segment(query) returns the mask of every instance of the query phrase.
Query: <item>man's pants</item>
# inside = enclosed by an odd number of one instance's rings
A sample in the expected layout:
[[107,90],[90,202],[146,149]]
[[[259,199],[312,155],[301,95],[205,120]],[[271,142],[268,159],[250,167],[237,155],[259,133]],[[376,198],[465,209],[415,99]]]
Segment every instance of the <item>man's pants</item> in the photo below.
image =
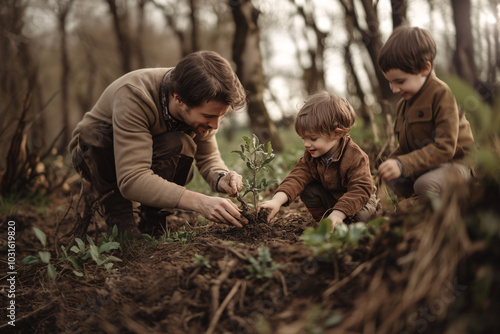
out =
[[[110,124],[104,123],[95,129],[78,134],[77,143],[71,153],[74,168],[89,182],[97,193],[104,211],[107,224],[110,225],[111,221],[121,222],[125,225],[135,223],[133,212],[133,205],[131,201],[124,198],[118,190],[113,147],[113,130]],[[196,144],[190,136],[182,132],[170,132],[153,137],[153,153],[151,170],[163,178],[180,185],[185,185],[191,180],[193,173],[192,163],[196,152]],[[160,211],[160,208],[147,207],[143,205],[144,209]]]
[[429,193],[434,193],[441,194],[448,185],[454,182],[464,182],[469,180],[471,176],[470,169],[466,166],[456,163],[445,163],[432,170],[421,175],[415,179],[400,177],[391,181],[387,182],[388,186],[397,196],[407,198],[411,197],[414,195],[425,195]]
[[[327,218],[331,212],[327,212],[329,209],[334,207],[337,201],[319,182],[314,181],[308,184],[304,189],[300,195],[301,200],[306,206],[308,210],[316,221],[319,221],[323,218]],[[357,222],[359,221],[364,222],[368,222],[375,212],[376,212],[378,201],[376,193],[373,193],[363,208],[354,215],[350,221]]]

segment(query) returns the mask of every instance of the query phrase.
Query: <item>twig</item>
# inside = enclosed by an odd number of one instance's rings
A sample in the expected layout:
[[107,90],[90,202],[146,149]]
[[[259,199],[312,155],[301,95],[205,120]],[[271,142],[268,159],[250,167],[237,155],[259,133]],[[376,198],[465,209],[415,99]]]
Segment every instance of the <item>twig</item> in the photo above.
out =
[[325,299],[327,298],[333,293],[349,282],[352,279],[361,273],[365,268],[369,267],[379,260],[380,259],[386,256],[389,252],[390,251],[385,251],[385,252],[373,258],[369,261],[365,262],[360,265],[352,272],[346,277],[332,286],[327,289],[323,294],[323,298]]
[[215,313],[214,316],[211,321],[208,329],[205,334],[212,334],[214,331],[223,312],[227,305],[233,297],[237,292],[242,282],[238,281],[237,281]]
[[225,262],[225,267],[221,268],[222,272],[213,282],[213,284],[211,288],[212,300],[210,312],[212,316],[219,307],[220,287],[222,283],[226,280],[230,273],[232,269],[237,263],[237,259],[232,259]]

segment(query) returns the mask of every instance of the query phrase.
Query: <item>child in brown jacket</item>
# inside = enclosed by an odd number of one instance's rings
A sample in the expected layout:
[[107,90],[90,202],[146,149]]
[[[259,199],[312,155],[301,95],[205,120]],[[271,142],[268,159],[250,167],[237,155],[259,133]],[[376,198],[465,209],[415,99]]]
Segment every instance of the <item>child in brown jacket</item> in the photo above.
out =
[[365,152],[349,138],[349,132],[355,121],[355,113],[348,101],[325,91],[321,91],[309,97],[295,119],[295,129],[297,133],[303,140],[305,152],[289,175],[282,181],[272,199],[261,204],[258,210],[269,209],[268,222],[274,217],[282,205],[287,205],[296,199],[298,194],[316,221],[328,217],[332,222],[332,230],[337,223],[344,221],[366,221],[375,213],[377,203],[374,186],[369,167],[369,159]]
[[463,113],[459,112],[454,96],[448,86],[437,78],[433,70],[433,61],[436,55],[436,43],[428,31],[415,27],[402,26],[394,30],[380,52],[378,62],[394,93],[402,97],[397,106],[397,113],[394,129],[399,146],[378,169],[379,175],[398,196],[407,197],[429,193],[441,193],[447,183],[452,180],[467,180],[470,176],[470,170],[466,163],[466,159],[474,141],[470,126]]

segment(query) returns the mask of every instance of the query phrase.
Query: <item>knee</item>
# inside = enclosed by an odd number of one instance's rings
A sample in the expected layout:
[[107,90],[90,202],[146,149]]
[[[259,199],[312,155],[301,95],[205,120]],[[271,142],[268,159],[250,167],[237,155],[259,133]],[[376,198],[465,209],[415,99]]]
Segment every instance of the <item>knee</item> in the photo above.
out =
[[153,160],[162,160],[176,156],[180,155],[194,158],[196,152],[197,146],[193,139],[188,135],[182,132],[168,132],[153,138]]
[[428,177],[427,178],[425,174],[424,175],[420,177],[415,181],[414,186],[414,190],[415,194],[421,196],[425,195],[429,193],[438,193],[438,195],[441,191],[441,184],[432,178]]
[[305,186],[304,190],[300,194],[300,198],[305,205],[309,208],[316,208],[323,207],[327,206],[323,198],[322,194],[324,190],[320,184],[314,182]]

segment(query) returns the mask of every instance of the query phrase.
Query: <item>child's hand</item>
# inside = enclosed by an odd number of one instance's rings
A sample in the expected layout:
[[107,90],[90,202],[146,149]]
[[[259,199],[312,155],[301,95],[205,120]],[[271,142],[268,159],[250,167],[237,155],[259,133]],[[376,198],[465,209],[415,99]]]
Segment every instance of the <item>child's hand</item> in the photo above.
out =
[[334,229],[337,224],[341,222],[347,217],[343,212],[336,210],[334,210],[328,217],[332,222],[331,232],[333,232]]
[[385,181],[390,181],[395,179],[401,176],[401,170],[399,166],[398,161],[395,159],[388,159],[379,166],[378,171],[380,178]]
[[267,222],[270,222],[272,218],[276,215],[279,210],[281,206],[281,205],[278,201],[274,200],[270,200],[260,204],[258,208],[258,212],[259,212],[263,209],[267,209],[269,210]]

